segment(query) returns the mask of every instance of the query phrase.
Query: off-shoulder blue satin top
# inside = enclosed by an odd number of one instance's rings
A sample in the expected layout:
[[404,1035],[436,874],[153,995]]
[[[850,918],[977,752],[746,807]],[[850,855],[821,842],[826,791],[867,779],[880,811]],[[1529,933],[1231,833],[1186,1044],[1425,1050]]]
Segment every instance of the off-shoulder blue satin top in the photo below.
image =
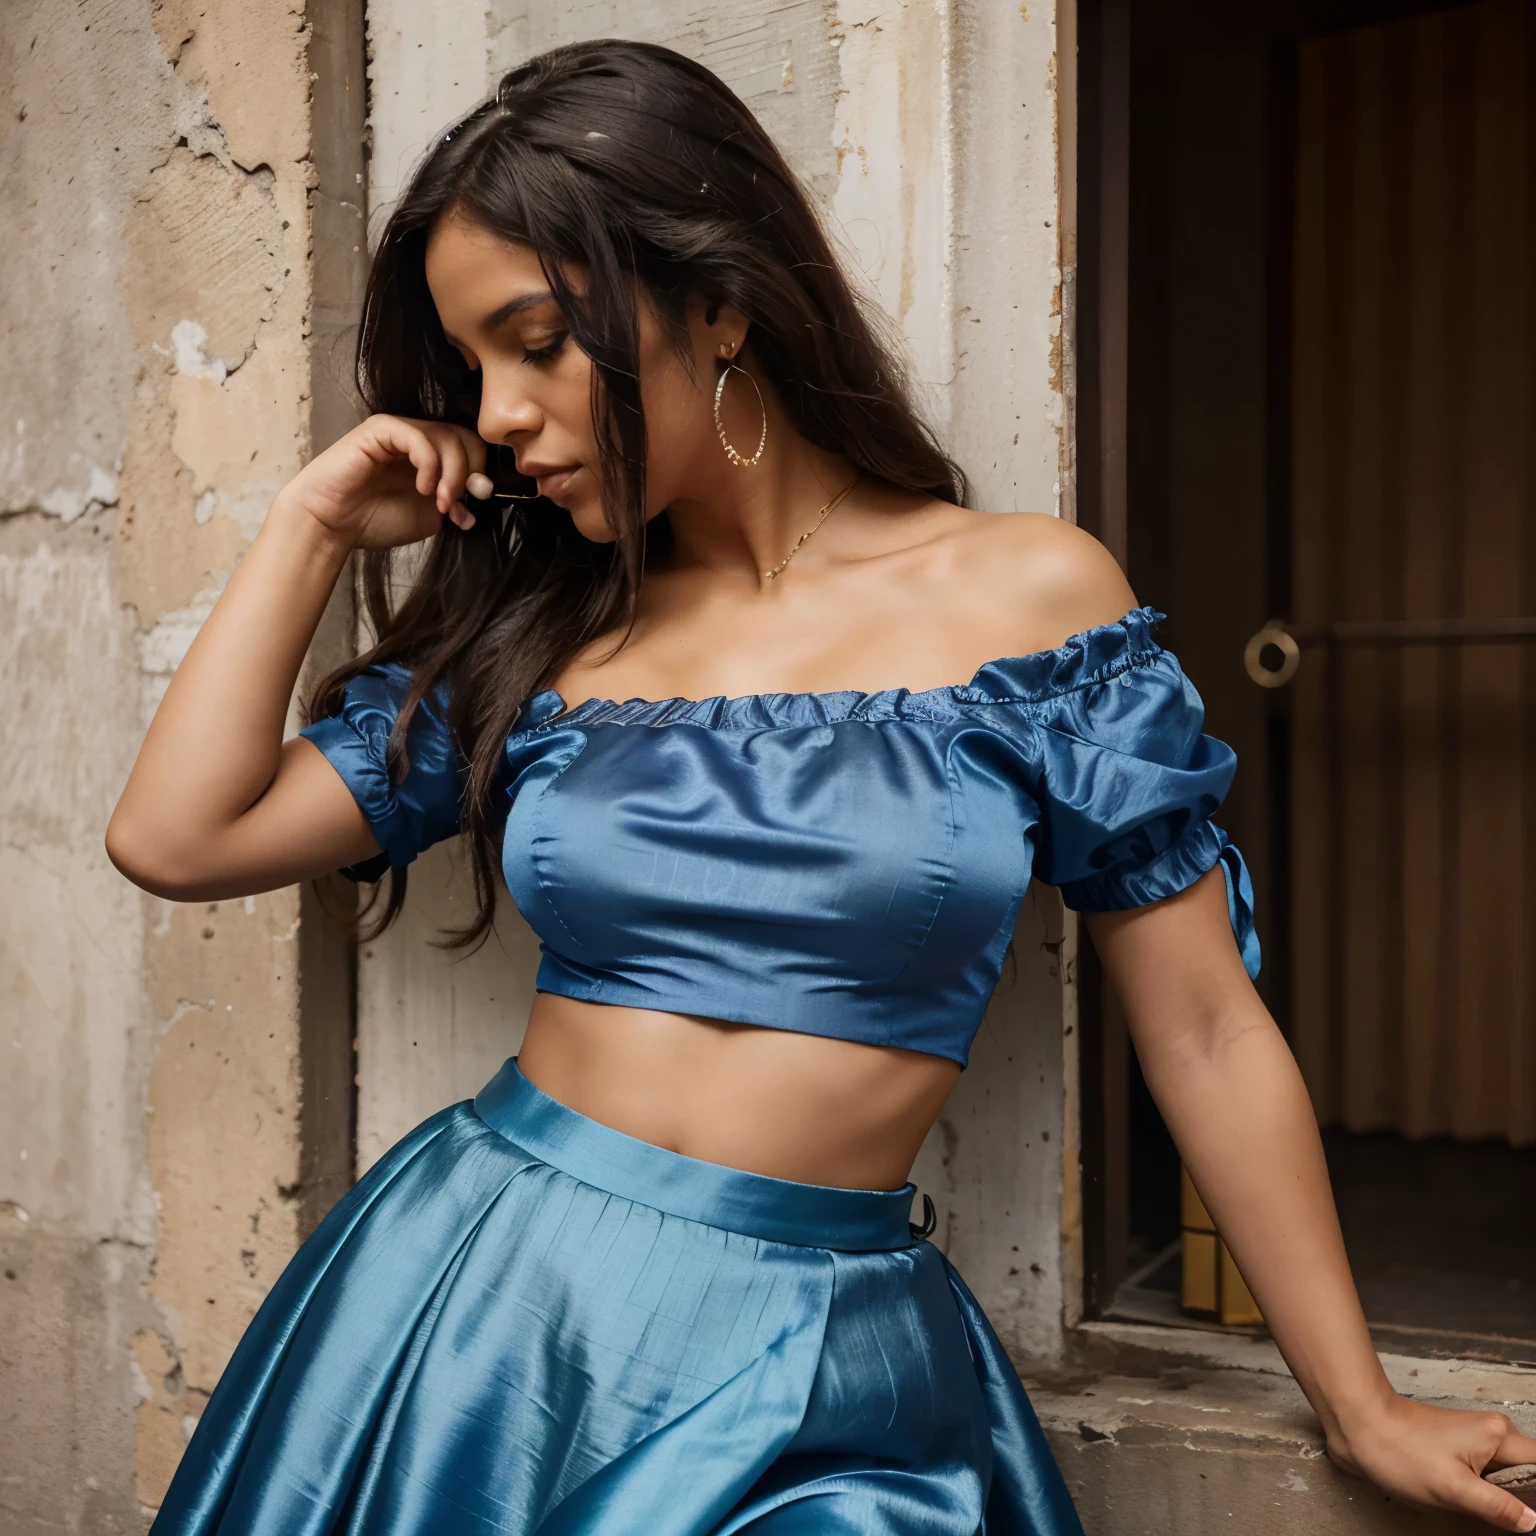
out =
[[[1151,638],[1160,614],[1144,607],[1047,652],[984,663],[968,684],[930,689],[582,703],[570,709],[554,690],[535,694],[506,744],[504,874],[514,902],[542,940],[537,988],[580,1000],[671,1011],[908,1049],[965,1062],[1032,876],[1059,887],[1068,905],[1081,911],[1134,908],[1178,892],[1220,862],[1226,877],[1232,927],[1250,976],[1259,969],[1250,883],[1239,852],[1211,821],[1236,771],[1231,748],[1202,733],[1203,705],[1174,658]],[[465,768],[445,725],[442,698],[425,702],[408,731],[409,772],[394,784],[384,762],[387,740],[408,686],[408,669],[389,663],[350,682],[339,712],[303,732],[333,763],[366,814],[384,853],[350,874],[373,879],[457,831]]]

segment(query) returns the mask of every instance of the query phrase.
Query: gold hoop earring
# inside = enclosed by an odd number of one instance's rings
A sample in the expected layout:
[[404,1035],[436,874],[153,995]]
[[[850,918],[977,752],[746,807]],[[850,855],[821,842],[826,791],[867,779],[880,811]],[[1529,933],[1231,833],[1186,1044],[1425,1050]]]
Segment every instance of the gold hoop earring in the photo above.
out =
[[[766,409],[761,392],[751,374],[728,360],[727,365],[720,375],[714,395],[713,415],[718,437],[728,459],[736,466],[744,468],[755,467],[761,459],[766,441],[767,429]],[[726,381],[732,372],[739,373],[751,383],[757,397],[762,419],[762,425],[756,450],[750,457],[744,456],[733,446],[726,435],[720,408]]]

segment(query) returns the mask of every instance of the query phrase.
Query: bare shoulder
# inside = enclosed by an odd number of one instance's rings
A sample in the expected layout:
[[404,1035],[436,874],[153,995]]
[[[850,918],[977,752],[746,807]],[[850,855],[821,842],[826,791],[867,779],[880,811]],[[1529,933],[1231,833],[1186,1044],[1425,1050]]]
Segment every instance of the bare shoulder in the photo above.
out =
[[991,614],[1008,630],[1019,653],[1052,648],[1085,629],[1116,621],[1136,606],[1136,598],[1118,562],[1098,540],[1070,523],[1047,513],[975,513],[956,526],[952,535],[958,573],[975,597],[978,608]]

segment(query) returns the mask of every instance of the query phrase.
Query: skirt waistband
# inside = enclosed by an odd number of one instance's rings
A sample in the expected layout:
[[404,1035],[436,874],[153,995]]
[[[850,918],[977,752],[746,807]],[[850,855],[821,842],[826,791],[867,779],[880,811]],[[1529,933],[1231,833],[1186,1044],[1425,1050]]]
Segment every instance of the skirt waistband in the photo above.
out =
[[854,1190],[786,1181],[688,1157],[606,1127],[548,1096],[522,1074],[514,1057],[482,1088],[473,1101],[474,1111],[488,1126],[535,1158],[593,1187],[679,1217],[767,1241],[843,1251],[881,1251],[907,1247],[914,1239],[909,1223],[914,1185],[890,1191]]

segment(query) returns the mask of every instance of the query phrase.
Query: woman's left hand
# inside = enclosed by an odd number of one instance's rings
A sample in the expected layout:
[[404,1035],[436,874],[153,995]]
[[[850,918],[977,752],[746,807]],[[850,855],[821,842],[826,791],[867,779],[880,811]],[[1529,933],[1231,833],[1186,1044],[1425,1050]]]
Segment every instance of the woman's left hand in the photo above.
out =
[[1536,1439],[1523,1435],[1503,1413],[1459,1410],[1424,1404],[1394,1394],[1356,1420],[1342,1424],[1328,1435],[1329,1457],[1347,1470],[1370,1479],[1388,1492],[1424,1506],[1471,1514],[1504,1531],[1521,1532],[1536,1530],[1536,1511],[1508,1492],[1485,1480],[1483,1473],[1536,1462]]
[[1375,1349],[1352,1279],[1331,1191],[1327,1164],[1307,1090],[1293,1056],[1246,975],[1230,926],[1223,877],[1214,869],[1183,892],[1138,909],[1089,914],[1088,927],[1106,975],[1120,996],[1144,1074],[1196,1187],[1248,1285],[1285,1360],[1326,1427],[1329,1452],[1337,1463],[1420,1505],[1471,1514],[1504,1531],[1536,1531],[1536,1512],[1480,1474],[1536,1461],[1536,1440],[1520,1434],[1502,1413],[1441,1409],[1393,1393]]

